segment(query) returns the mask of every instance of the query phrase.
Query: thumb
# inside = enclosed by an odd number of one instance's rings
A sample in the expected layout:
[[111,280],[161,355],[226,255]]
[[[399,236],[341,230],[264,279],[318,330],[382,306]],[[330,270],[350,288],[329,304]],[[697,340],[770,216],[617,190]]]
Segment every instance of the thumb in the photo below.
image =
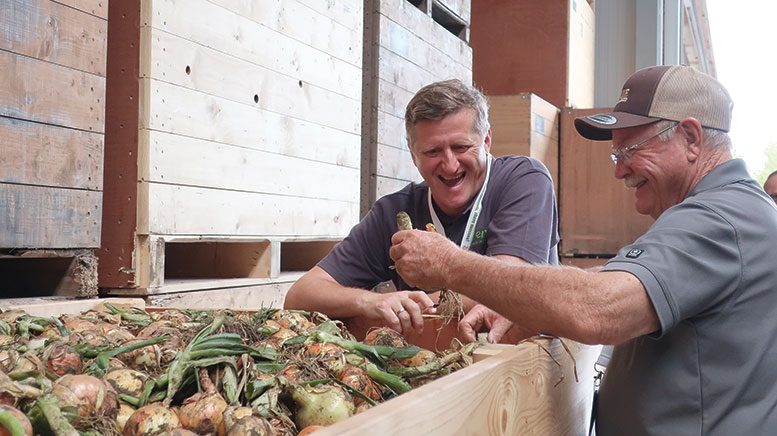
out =
[[493,343],[498,343],[509,329],[513,326],[513,322],[495,322],[488,334],[488,342]]

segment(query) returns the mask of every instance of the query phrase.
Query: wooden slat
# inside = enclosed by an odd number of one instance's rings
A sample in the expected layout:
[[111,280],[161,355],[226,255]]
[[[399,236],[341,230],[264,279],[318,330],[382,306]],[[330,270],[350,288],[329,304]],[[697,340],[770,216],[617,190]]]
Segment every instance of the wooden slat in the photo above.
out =
[[378,125],[377,130],[377,143],[391,146],[398,149],[409,150],[405,128],[404,118],[389,114],[383,111],[378,111],[377,114]]
[[188,0],[185,8],[180,7],[179,3],[174,0],[157,0],[152,3],[143,3],[144,25],[163,30],[275,71],[347,96],[355,100],[360,98],[361,82],[361,68],[330,55],[256,23],[247,18],[238,15],[206,0]]
[[104,114],[105,78],[4,51],[0,51],[0,69],[10,81],[0,88],[0,116],[5,116],[30,120],[95,132],[104,132]]
[[[358,202],[358,193],[359,169],[287,156],[154,131],[144,131],[148,136],[149,152],[143,159],[151,164],[141,166],[141,180],[205,187],[219,189],[274,194],[281,193],[292,196],[354,202]],[[317,180],[322,183],[310,183]]]
[[471,69],[472,65],[472,50],[467,43],[451,33],[442,26],[420,10],[407,0],[382,0],[381,5],[381,12],[393,22],[410,32],[420,41],[424,41],[430,46],[431,50],[436,51],[448,58],[452,61]]
[[0,183],[0,247],[11,248],[97,248],[100,240],[101,192],[58,188],[52,188]]
[[58,298],[37,298],[35,299],[0,299],[0,307],[5,308],[11,308],[24,310],[30,315],[43,317],[58,316],[68,314],[78,314],[85,311],[97,309],[104,306],[105,302],[120,306],[135,307],[143,309],[146,305],[143,299],[135,298],[106,298],[82,299],[78,300]]
[[582,108],[594,107],[595,59],[595,14],[590,4],[586,1],[579,1],[570,13],[569,32],[569,60],[567,68],[568,72],[568,106]]
[[103,135],[42,124],[0,117],[0,136],[3,140],[2,153],[0,153],[0,182],[5,182],[98,190],[102,190]]
[[108,18],[108,1],[115,1],[120,2],[125,0],[51,0],[54,2],[69,6],[75,9],[106,19]]
[[382,111],[399,118],[404,118],[404,115],[407,105],[414,95],[414,93],[404,90],[393,83],[385,80],[380,80],[378,85],[379,89],[379,106],[378,110]]
[[409,92],[414,93],[424,86],[435,81],[435,76],[423,67],[410,62],[391,51],[385,48],[381,48],[379,60],[379,69],[378,78],[388,81]]
[[360,101],[308,83],[300,83],[299,78],[278,73],[267,68],[237,58],[156,29],[144,28],[142,34],[145,46],[151,47],[150,61],[142,65],[141,77],[148,77],[179,85],[240,103],[253,108],[259,108],[279,114],[356,134],[360,133]]
[[[405,187],[409,182],[405,180],[400,180],[388,177],[382,176],[377,176],[377,192],[376,199],[388,194],[398,191]],[[417,181],[421,180],[420,179],[420,175]]]
[[[467,83],[471,83],[471,63],[467,65],[458,62],[454,59],[437,49],[434,45],[434,40],[424,40],[408,29],[381,14],[380,33],[381,46],[395,53],[405,59],[428,70],[437,80],[453,78],[458,78]],[[455,37],[449,34],[453,39]]]
[[381,145],[379,144],[377,148],[378,157],[377,166],[377,174],[380,176],[387,176],[395,179],[399,179],[408,181],[420,179],[420,174],[412,161],[412,157],[409,151],[402,150],[392,147]]
[[321,14],[330,18],[344,26],[350,29],[361,31],[362,27],[363,0],[346,0],[332,1],[310,0],[297,0],[302,4]]
[[[323,15],[296,1],[282,0],[255,0],[248,2],[241,0],[211,0],[236,14],[250,19],[261,25],[286,35],[294,39],[352,64],[361,68],[362,48],[361,44],[362,38],[361,28],[349,28],[328,17]],[[353,10],[351,14],[356,14],[361,11]],[[355,17],[360,19],[360,14]]]
[[137,283],[134,254],[137,217],[138,144],[139,92],[138,76],[139,72],[140,28],[140,6],[136,1],[115,1],[110,2],[109,51],[111,55],[107,69],[107,82],[104,186],[101,248],[98,252],[100,287],[113,287],[132,286]]
[[272,262],[279,262],[279,259],[272,259],[271,252],[271,241],[266,240],[255,242],[218,242],[174,243],[165,243],[165,260],[164,273],[166,282],[171,278],[267,278],[271,276]]
[[634,191],[626,188],[622,182],[614,177],[614,167],[609,157],[611,144],[603,141],[590,141],[581,137],[576,131],[574,125],[574,117],[609,111],[606,109],[575,109],[565,108],[561,113],[560,156],[560,197],[559,206],[561,239],[560,250],[561,255],[615,255],[621,247],[632,242],[649,228],[653,221],[649,216],[638,214],[634,208]]
[[[272,278],[212,279],[167,279],[163,285],[152,288],[118,288],[105,290],[108,295],[127,296],[144,296],[150,305],[158,306],[204,308],[257,308],[262,306],[262,299],[267,303],[263,306],[280,307],[287,291],[304,272],[283,272],[278,277]],[[252,303],[250,298],[257,298]]]
[[471,8],[471,1],[477,1],[475,0],[434,0],[444,5],[448,9],[455,14],[460,18],[466,22],[470,22]]
[[375,434],[428,434],[553,435],[561,436],[586,434],[593,394],[593,364],[601,347],[584,346],[566,341],[575,358],[580,381],[576,382],[571,357],[557,339],[552,341],[540,340],[536,343],[527,342],[456,372],[432,383],[420,387],[346,420],[318,431],[321,436]]
[[107,33],[107,21],[60,4],[44,0],[33,1],[17,0],[5,0],[0,6],[0,48],[5,50],[105,77]]
[[260,109],[154,80],[143,79],[141,83],[149,100],[141,118],[141,128],[146,128],[286,155],[342,165],[351,165],[358,155],[360,137],[356,134],[325,127]]
[[278,236],[293,235],[315,237],[344,237],[358,219],[358,203],[271,195],[157,184],[142,183],[140,187],[148,189],[148,224],[140,223],[139,229],[155,234],[224,235],[249,235]]

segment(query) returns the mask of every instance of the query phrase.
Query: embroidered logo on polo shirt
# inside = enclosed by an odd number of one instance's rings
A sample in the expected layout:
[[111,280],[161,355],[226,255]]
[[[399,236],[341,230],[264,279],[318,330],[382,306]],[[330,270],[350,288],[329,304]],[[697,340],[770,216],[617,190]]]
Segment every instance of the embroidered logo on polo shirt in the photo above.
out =
[[631,249],[626,255],[627,258],[638,258],[644,251],[643,249],[633,248],[635,249]]

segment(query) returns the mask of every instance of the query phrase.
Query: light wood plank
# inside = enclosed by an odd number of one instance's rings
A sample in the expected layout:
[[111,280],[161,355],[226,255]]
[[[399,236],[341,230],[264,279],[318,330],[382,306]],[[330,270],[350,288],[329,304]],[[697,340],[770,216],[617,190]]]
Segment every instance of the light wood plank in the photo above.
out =
[[551,341],[540,339],[536,343],[526,342],[386,402],[344,421],[317,431],[322,436],[374,434],[478,434],[501,435],[557,435],[561,436],[586,434],[593,394],[593,365],[601,347],[585,346],[566,340],[573,354],[580,379],[576,383],[572,359],[557,339]]
[[[410,181],[405,180],[401,180],[383,176],[376,176],[377,180],[376,199],[388,194],[398,191],[404,188]],[[420,175],[417,180],[413,181],[420,181]]]
[[439,52],[454,62],[472,69],[472,50],[467,43],[451,33],[441,25],[406,0],[381,0],[381,13],[395,23],[414,35],[417,39],[427,42],[434,50]]
[[0,4],[0,48],[5,50],[105,77],[106,68],[107,36],[107,20],[49,1],[6,0]]
[[[143,131],[149,135],[149,147],[148,158],[142,159],[150,163],[140,167],[142,180],[232,190],[272,194],[282,193],[291,196],[354,202],[359,202],[359,169],[335,165],[223,144],[155,131]],[[324,183],[310,183],[316,181]]]
[[352,64],[361,68],[362,48],[361,44],[362,38],[361,28],[351,29],[328,17],[323,15],[296,1],[282,0],[210,0],[237,14],[250,19],[261,25],[282,33],[294,39]]
[[435,81],[435,77],[426,69],[410,62],[388,49],[381,48],[379,56],[379,64],[378,77],[384,80],[395,84],[401,88],[409,92],[414,93],[424,86]]
[[53,298],[38,298],[34,299],[0,299],[0,307],[7,308],[20,309],[25,311],[30,315],[43,317],[58,316],[68,314],[78,314],[90,310],[94,310],[104,306],[105,303],[129,307],[146,308],[145,301],[139,298],[106,298],[82,299],[77,300],[73,299]]
[[379,105],[378,110],[386,112],[394,117],[403,118],[406,110],[407,105],[414,95],[414,93],[403,89],[391,82],[380,79],[378,85],[378,91]]
[[[339,59],[231,12],[206,0],[188,0],[184,9],[174,0],[157,0],[152,3],[142,5],[144,14],[143,25],[160,29],[278,72],[347,96],[355,100],[360,99],[361,87],[361,68]],[[153,4],[153,10],[147,8]]]
[[471,83],[471,64],[464,65],[442,52],[434,46],[432,40],[425,40],[419,37],[406,28],[381,14],[380,19],[380,45],[407,60],[426,69],[438,80],[453,78],[458,78],[466,83]]
[[293,235],[336,238],[345,236],[358,219],[358,203],[251,193],[149,183],[140,183],[148,188],[148,227],[139,224],[140,229],[147,229],[154,234],[222,235],[246,235],[279,236]]
[[0,116],[4,116],[25,119],[100,133],[104,131],[105,111],[104,106],[105,78],[4,51],[0,51],[0,69],[10,81],[0,88]]
[[[287,293],[293,282],[278,282],[249,286],[235,287],[228,281],[219,281],[211,280],[209,284],[190,280],[179,280],[170,285],[166,284],[147,298],[150,306],[158,306],[197,309],[227,309],[258,310],[262,308],[282,308]],[[174,288],[187,289],[182,292],[173,293],[169,291]],[[192,290],[199,286],[208,286],[202,290]]]
[[0,247],[9,248],[95,248],[99,246],[100,236],[101,204],[101,192],[0,183]]
[[[54,2],[69,6],[75,9],[106,19],[108,18],[108,0],[51,0]],[[124,1],[122,0],[112,0],[115,1]]]
[[471,11],[471,1],[477,1],[475,0],[434,0],[442,4],[452,12],[467,23],[470,21]]
[[255,242],[206,242],[184,243],[165,243],[165,260],[164,271],[166,284],[172,278],[269,278],[272,268],[271,263],[279,262],[279,259],[272,259],[271,253],[272,249],[270,240]]
[[353,167],[354,160],[359,159],[360,139],[358,135],[322,126],[198,92],[154,80],[143,79],[141,85],[148,102],[144,106],[147,112],[140,116],[140,128],[156,130],[275,153]]
[[275,113],[357,134],[361,131],[360,117],[361,101],[306,83],[300,84],[298,78],[278,73],[269,69],[237,58],[156,29],[144,28],[141,34],[147,46],[152,47],[149,62],[141,64],[141,77],[148,77],[171,83],[244,104],[251,107],[264,109]]
[[570,12],[568,51],[569,60],[567,65],[568,85],[568,106],[586,108],[594,106],[595,60],[595,14],[589,2],[581,1]]
[[377,118],[378,122],[377,131],[377,143],[386,145],[405,150],[409,150],[404,122],[404,118],[393,115],[383,111],[377,111]]
[[328,0],[324,1],[318,0],[297,0],[302,4],[321,14],[330,18],[346,27],[360,32],[362,28],[363,6],[363,0]]
[[2,152],[0,152],[0,182],[5,182],[98,190],[102,190],[103,135],[24,121],[0,117],[0,138],[3,138]]
[[392,147],[378,144],[377,149],[377,174],[380,176],[385,176],[398,179],[410,181],[419,179],[420,177],[418,170],[413,163],[410,152]]

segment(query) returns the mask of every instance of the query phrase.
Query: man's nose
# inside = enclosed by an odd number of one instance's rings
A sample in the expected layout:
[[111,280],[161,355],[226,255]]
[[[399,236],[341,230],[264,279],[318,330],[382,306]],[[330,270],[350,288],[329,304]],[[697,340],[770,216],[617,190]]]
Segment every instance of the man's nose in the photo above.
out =
[[623,179],[628,176],[629,173],[628,166],[623,159],[618,159],[614,167],[614,174],[617,179]]
[[443,153],[442,159],[443,169],[449,172],[453,172],[458,170],[459,164],[458,160],[455,154],[451,149],[446,149]]

